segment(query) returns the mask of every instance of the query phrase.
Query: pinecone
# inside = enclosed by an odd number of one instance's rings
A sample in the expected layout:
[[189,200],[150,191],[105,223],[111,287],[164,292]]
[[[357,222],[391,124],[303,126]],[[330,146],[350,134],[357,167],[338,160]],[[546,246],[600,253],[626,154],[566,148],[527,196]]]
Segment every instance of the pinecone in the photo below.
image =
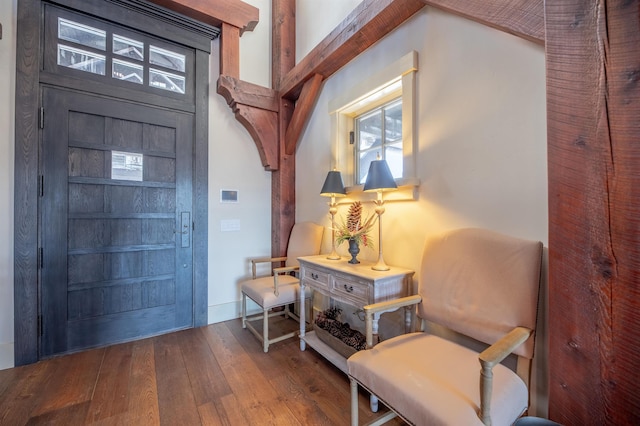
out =
[[341,313],[341,309],[337,307],[333,307],[325,310],[323,313],[326,318],[334,320],[337,320],[339,316]]
[[361,222],[362,206],[360,201],[355,202],[349,207],[347,219],[347,227],[350,232],[355,232],[361,228]]

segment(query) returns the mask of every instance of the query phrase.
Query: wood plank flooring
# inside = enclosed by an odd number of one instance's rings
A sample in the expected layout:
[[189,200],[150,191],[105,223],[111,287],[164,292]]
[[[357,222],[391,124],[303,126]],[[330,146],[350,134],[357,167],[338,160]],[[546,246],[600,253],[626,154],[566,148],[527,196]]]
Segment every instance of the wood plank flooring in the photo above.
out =
[[[86,424],[107,425],[348,425],[350,420],[349,382],[346,376],[311,349],[300,352],[298,339],[294,338],[272,345],[267,354],[263,353],[259,342],[249,331],[242,329],[240,319],[55,358],[26,366],[0,371],[0,425],[82,425]],[[368,410],[368,394],[360,392],[360,422],[367,422],[377,417]],[[404,424],[396,419],[388,423],[392,425]],[[292,326],[283,322],[282,328]]]

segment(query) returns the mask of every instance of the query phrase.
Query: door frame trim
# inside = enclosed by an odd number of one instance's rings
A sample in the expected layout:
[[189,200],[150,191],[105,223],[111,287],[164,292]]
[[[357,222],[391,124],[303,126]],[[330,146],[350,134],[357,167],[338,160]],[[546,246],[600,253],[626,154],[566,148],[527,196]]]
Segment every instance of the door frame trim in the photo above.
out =
[[[18,0],[15,110],[14,208],[14,350],[16,366],[32,363],[39,360],[39,330],[40,326],[39,309],[39,238],[38,221],[40,114],[40,81],[42,38],[41,14],[44,0]],[[156,18],[169,27],[173,24],[166,16],[171,17],[180,24],[173,29],[178,32],[188,32],[196,52],[195,73],[195,114],[193,170],[193,220],[195,227],[193,234],[193,272],[194,288],[193,319],[195,328],[207,324],[208,286],[208,108],[209,50],[202,50],[204,45],[210,47],[211,40],[219,35],[219,30],[178,14],[167,14],[167,10],[145,2],[146,16]],[[119,5],[134,7],[143,3],[139,0],[118,0]],[[86,0],[78,4],[87,5]]]

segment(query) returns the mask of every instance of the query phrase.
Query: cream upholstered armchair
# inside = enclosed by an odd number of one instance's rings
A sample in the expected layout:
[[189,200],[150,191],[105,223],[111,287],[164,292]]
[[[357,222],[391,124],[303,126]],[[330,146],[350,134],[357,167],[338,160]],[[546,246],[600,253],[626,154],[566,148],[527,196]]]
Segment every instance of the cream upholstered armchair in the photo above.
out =
[[[358,425],[358,384],[367,389],[391,409],[377,425],[398,415],[413,425],[472,425],[477,424],[510,425],[528,410],[531,361],[534,351],[534,331],[536,326],[542,252],[542,244],[515,238],[480,229],[460,229],[427,240],[423,254],[417,295],[367,306],[365,310],[368,350],[361,351],[348,358],[348,371],[351,383],[351,409],[352,425]],[[423,331],[401,335],[382,342],[372,347],[371,322],[373,314],[416,305],[416,313],[425,331],[425,321],[441,325],[483,343],[484,351],[478,352],[452,341]],[[500,363],[512,353],[516,355],[517,365],[513,370]]]
[[[302,222],[294,225],[291,232],[287,248],[287,256],[274,258],[268,257],[251,259],[252,269],[252,279],[241,283],[242,301],[242,326],[249,329],[263,344],[263,351],[267,353],[270,344],[295,336],[298,332],[292,332],[269,339],[268,318],[279,315],[289,316],[299,321],[299,317],[289,310],[289,305],[298,302],[300,288],[297,273],[299,267],[297,258],[301,256],[319,255],[324,227],[311,222]],[[273,268],[270,276],[257,277],[256,266],[261,263],[281,264],[284,262],[285,266]],[[247,317],[247,297],[254,301],[262,308],[263,313]],[[250,322],[263,320],[262,334],[258,332]],[[283,310],[272,312],[273,308],[285,307]]]

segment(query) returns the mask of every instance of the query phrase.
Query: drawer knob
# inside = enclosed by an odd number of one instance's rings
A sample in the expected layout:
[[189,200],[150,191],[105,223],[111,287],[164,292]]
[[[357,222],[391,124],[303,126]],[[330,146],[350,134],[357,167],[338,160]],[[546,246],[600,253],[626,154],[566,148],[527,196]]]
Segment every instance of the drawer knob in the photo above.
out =
[[347,286],[345,283],[344,285],[344,289],[349,293],[353,292],[353,286]]
[[317,274],[311,273],[311,277],[312,279],[316,280],[320,277]]

